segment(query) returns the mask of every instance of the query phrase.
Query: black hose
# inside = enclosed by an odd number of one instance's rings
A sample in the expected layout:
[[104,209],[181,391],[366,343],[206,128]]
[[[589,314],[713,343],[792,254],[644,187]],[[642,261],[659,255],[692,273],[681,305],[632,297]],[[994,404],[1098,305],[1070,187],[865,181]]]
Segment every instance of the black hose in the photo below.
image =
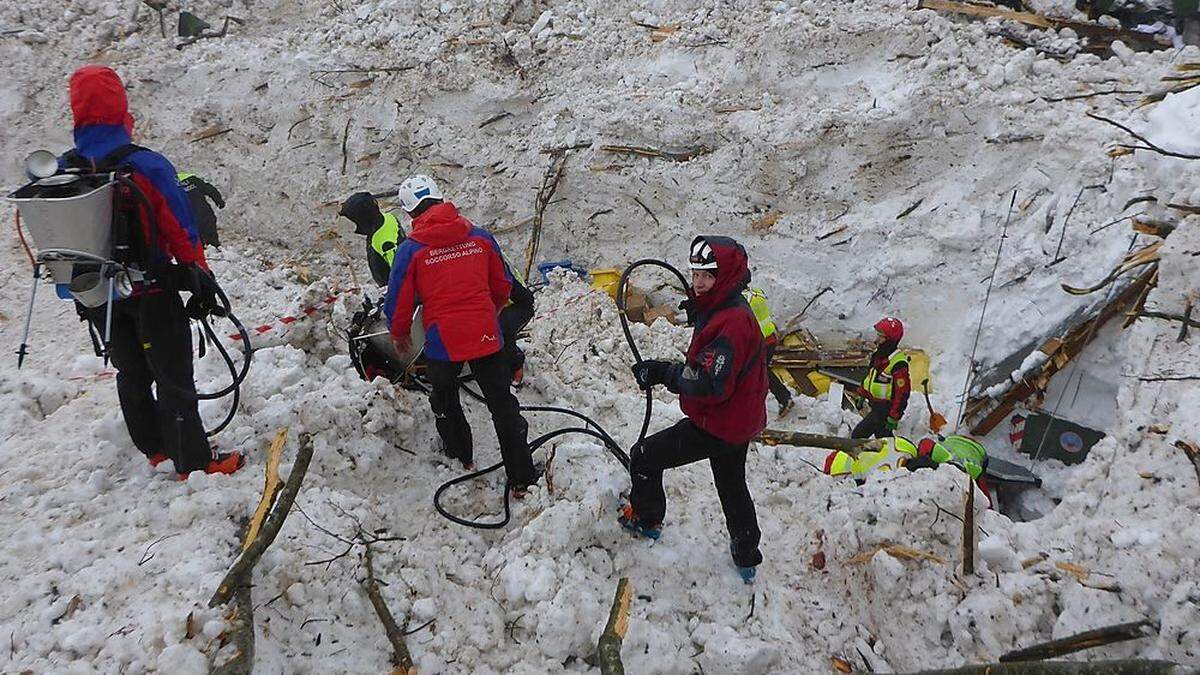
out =
[[[570,433],[577,433],[592,436],[600,440],[606,449],[628,470],[630,462],[629,455],[601,425],[578,411],[555,406],[523,405],[518,408],[524,412],[552,412],[572,416],[585,422],[588,427],[565,427],[546,433],[529,443],[529,452],[533,452],[553,438]],[[435,492],[433,499],[435,510],[445,518],[456,524],[479,529],[499,529],[505,527],[511,519],[510,492],[506,483],[504,497],[504,516],[498,521],[482,522],[463,519],[448,512],[441,504],[442,496],[450,487],[486,475],[503,467],[503,461],[488,467],[460,476],[441,485]],[[629,274],[638,267],[648,265],[659,266],[673,273],[681,281],[690,302],[692,298],[691,288],[683,274],[666,262],[654,259],[643,259],[631,264],[622,274],[618,285],[617,304],[623,332],[636,363],[641,363],[642,359],[629,329],[624,298]],[[652,391],[646,390],[646,410],[638,439],[630,451],[640,446],[644,441],[652,411]],[[486,403],[484,396],[466,385],[472,376],[462,376],[459,382],[459,388],[475,400]],[[428,394],[429,390],[418,382],[417,386]]]
[[[643,361],[630,330],[626,311],[626,296],[628,280],[631,274],[636,268],[649,265],[663,268],[674,274],[681,283],[689,302],[693,300],[690,284],[680,271],[664,261],[653,259],[642,259],[631,264],[623,272],[618,283],[616,302],[619,312],[619,317],[623,333],[634,359],[636,365]],[[652,390],[647,388],[645,411],[642,425],[639,434],[637,443],[631,448],[630,453],[644,442],[652,412]]]
[[[177,395],[190,400],[214,400],[233,394],[234,398],[230,411],[220,424],[211,431],[206,431],[206,437],[210,437],[227,427],[232,420],[240,401],[240,388],[248,374],[253,354],[248,331],[232,311],[231,303],[221,286],[213,279],[214,291],[224,313],[234,325],[241,339],[244,357],[241,372],[237,371],[231,357],[206,320],[202,321],[205,331],[213,341],[229,369],[232,379],[230,384],[218,391],[205,393],[187,389],[166,377],[154,359],[152,353],[148,353],[146,359],[157,386],[164,386]],[[158,253],[157,240],[158,220],[152,205],[146,195],[132,179],[114,171],[113,177],[128,190],[140,204],[143,211],[150,220],[146,229],[150,235],[143,262],[146,271],[152,278],[160,268],[155,259]],[[149,319],[144,298],[139,307],[139,327],[145,325]],[[142,344],[148,344],[142,336]]]

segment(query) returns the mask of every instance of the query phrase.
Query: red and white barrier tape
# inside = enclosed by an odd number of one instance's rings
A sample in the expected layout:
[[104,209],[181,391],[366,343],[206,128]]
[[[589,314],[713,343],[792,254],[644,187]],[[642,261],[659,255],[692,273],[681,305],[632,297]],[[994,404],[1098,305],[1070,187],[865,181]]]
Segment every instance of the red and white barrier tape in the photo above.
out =
[[[321,300],[312,305],[305,306],[293,315],[286,315],[271,323],[267,323],[246,329],[249,335],[253,338],[265,335],[273,332],[278,333],[284,333],[300,320],[307,318],[326,310],[330,309],[340,296],[344,294],[360,292],[360,288],[355,287],[349,289],[332,291]],[[242,339],[240,333],[227,334],[228,339],[238,342]]]

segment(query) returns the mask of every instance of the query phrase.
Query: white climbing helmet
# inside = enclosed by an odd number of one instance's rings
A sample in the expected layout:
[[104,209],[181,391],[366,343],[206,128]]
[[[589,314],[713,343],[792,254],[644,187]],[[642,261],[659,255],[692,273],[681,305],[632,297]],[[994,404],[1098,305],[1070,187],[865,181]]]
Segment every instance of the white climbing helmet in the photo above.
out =
[[442,200],[443,195],[440,189],[432,178],[422,173],[408,178],[398,186],[398,196],[401,206],[406,213],[412,213],[423,201],[431,199]]

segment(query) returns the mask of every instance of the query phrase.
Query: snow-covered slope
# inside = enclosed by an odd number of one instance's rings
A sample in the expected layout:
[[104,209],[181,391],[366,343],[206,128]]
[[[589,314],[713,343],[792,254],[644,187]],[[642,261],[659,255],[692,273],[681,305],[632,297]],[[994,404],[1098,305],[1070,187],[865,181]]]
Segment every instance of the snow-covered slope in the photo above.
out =
[[[1132,197],[1154,193],[1161,203],[1200,204],[1200,162],[1104,153],[1120,132],[1082,115],[1088,110],[1129,122],[1172,150],[1197,152],[1198,89],[1135,113],[1135,93],[1055,101],[1084,92],[1151,90],[1176,62],[1200,60],[1197,50],[1057,60],[1001,42],[994,23],[960,23],[902,2],[724,2],[704,9],[672,0],[634,6],[595,2],[196,2],[187,7],[215,24],[224,12],[247,20],[227,37],[175,50],[141,3],[101,0],[0,7],[0,52],[0,148],[5,183],[16,185],[27,149],[70,145],[66,76],[91,59],[112,64],[127,81],[142,142],[226,188],[223,240],[213,266],[245,319],[264,322],[367,277],[355,240],[333,205],[358,188],[385,189],[415,170],[433,172],[471,219],[494,228],[514,259],[523,261],[536,190],[556,148],[572,147],[555,200],[547,209],[538,260],[570,258],[585,266],[616,266],[651,255],[679,263],[694,232],[730,233],[748,246],[756,278],[784,323],[827,285],[800,324],[824,338],[859,333],[885,312],[904,318],[910,339],[933,355],[934,406],[952,413],[1013,188],[1018,191],[977,356],[986,368],[1100,298],[1066,296],[1058,285],[1099,280],[1131,245],[1127,223],[1089,232],[1142,207],[1121,210]],[[598,445],[566,439],[556,449],[553,486],[519,505],[507,530],[479,533],[447,524],[430,508],[433,489],[456,473],[433,453],[433,420],[421,396],[355,378],[336,333],[358,300],[346,294],[332,318],[297,330],[290,343],[258,352],[239,416],[217,443],[254,453],[240,475],[175,482],[143,465],[124,433],[110,376],[95,359],[69,305],[43,295],[38,301],[31,358],[19,373],[12,358],[0,361],[0,583],[2,671],[202,671],[216,654],[222,614],[202,608],[234,553],[237,524],[258,502],[263,449],[280,426],[314,435],[317,451],[299,505],[256,577],[259,672],[382,670],[388,646],[360,587],[359,551],[337,558],[357,524],[406,539],[377,546],[376,560],[392,610],[409,628],[436,621],[408,638],[423,672],[585,670],[618,577],[631,576],[637,597],[623,655],[632,672],[822,672],[832,656],[899,670],[992,659],[1012,647],[1136,617],[1159,621],[1160,636],[1092,653],[1200,661],[1197,523],[1200,489],[1174,439],[1196,440],[1198,389],[1192,381],[1142,382],[1138,377],[1195,375],[1196,337],[1176,344],[1177,324],[1141,322],[1114,339],[1107,377],[1121,386],[1110,434],[1080,469],[1054,473],[1059,506],[1033,523],[984,514],[979,576],[956,575],[959,524],[936,509],[961,510],[962,477],[948,470],[884,478],[859,487],[820,476],[814,450],[758,448],[748,467],[764,533],[766,562],[754,588],[734,576],[708,468],[698,465],[667,474],[670,509],[664,539],[650,547],[622,535],[612,512],[627,479]],[[524,401],[566,404],[594,416],[625,444],[633,442],[642,409],[610,301],[562,280],[539,294]],[[1176,314],[1196,287],[1197,217],[1169,237],[1151,306]],[[30,276],[15,235],[0,246],[0,344],[18,343]],[[783,426],[844,433],[851,418],[805,400]],[[500,485],[490,481],[451,493],[457,513],[495,515]],[[635,330],[645,352],[667,354],[686,345],[686,332],[660,324]],[[709,151],[683,163],[605,151],[605,144]],[[905,561],[884,553],[849,561],[891,542],[949,561]],[[481,459],[497,455],[484,411],[471,410]],[[1073,52],[1078,43],[1066,32],[1026,36],[1044,48]],[[664,396],[651,426],[658,429],[680,414]],[[199,367],[203,389],[222,378],[211,356]],[[926,417],[915,400],[903,429],[919,434]],[[1085,567],[1082,581],[1057,564]],[[536,416],[535,431],[561,424]]]

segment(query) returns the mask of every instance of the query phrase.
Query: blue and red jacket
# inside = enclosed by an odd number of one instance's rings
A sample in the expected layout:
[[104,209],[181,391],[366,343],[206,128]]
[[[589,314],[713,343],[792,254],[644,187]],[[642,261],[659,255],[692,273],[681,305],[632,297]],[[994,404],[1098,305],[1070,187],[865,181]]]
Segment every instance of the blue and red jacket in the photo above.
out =
[[513,278],[492,235],[463,218],[452,203],[446,202],[430,207],[413,221],[412,232],[395,251],[384,308],[392,338],[407,341],[416,305],[422,305],[426,357],[443,361],[463,362],[497,353],[504,343],[497,316],[509,298]]
[[717,260],[716,282],[711,290],[693,299],[697,319],[685,363],[672,365],[667,374],[665,384],[670,391],[679,395],[681,411],[698,427],[727,443],[740,444],[754,439],[766,426],[766,397],[768,390],[766,346],[757,318],[742,294],[750,280],[747,255],[743,247],[729,237],[705,236]]
[[[128,155],[122,162],[133,169],[132,180],[146,196],[154,212],[153,220],[139,204],[144,240],[150,242],[150,223],[157,222],[155,239],[164,259],[173,258],[181,264],[196,264],[207,270],[201,239],[190,208],[188,197],[178,182],[175,167],[161,155],[149,150],[138,150]],[[98,163],[115,150],[131,143],[132,118],[129,114],[125,89],[117,73],[106,66],[90,65],[78,69],[70,78],[70,99],[74,120],[75,152],[85,160]]]

